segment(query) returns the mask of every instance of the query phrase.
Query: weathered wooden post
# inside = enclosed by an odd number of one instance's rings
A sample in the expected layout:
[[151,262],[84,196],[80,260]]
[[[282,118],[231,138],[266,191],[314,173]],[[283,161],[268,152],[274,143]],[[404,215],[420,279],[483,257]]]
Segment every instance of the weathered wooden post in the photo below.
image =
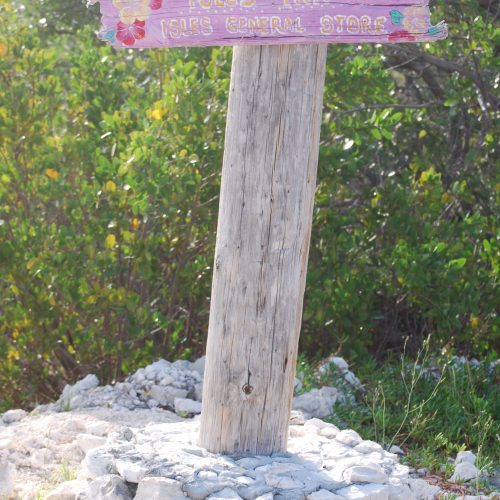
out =
[[315,190],[326,54],[326,45],[243,46],[234,48],[226,133],[210,318],[204,385],[200,444],[210,450],[224,452],[244,451],[263,454],[286,449],[288,424],[292,399]]
[[102,38],[116,46],[141,48],[204,45],[246,45],[234,49],[227,123],[203,398],[200,444],[213,452],[245,452],[265,454],[285,450],[300,328],[315,187],[327,43],[435,41],[447,36],[445,24],[430,26],[427,0],[377,0],[336,0],[100,0],[103,19]]

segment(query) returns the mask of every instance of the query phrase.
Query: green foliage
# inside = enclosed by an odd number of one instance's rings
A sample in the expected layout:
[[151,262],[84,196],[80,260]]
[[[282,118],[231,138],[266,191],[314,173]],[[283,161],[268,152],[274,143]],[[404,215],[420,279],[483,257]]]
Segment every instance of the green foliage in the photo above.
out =
[[[480,353],[499,347],[499,322],[495,311],[498,303],[499,235],[497,223],[499,187],[498,180],[499,150],[494,138],[499,136],[499,100],[493,95],[500,62],[495,46],[500,36],[500,28],[493,24],[493,15],[475,2],[463,2],[456,8],[436,8],[436,20],[443,18],[450,22],[449,40],[420,48],[405,44],[394,46],[334,46],[329,52],[322,147],[320,152],[319,181],[314,219],[301,347],[311,355],[324,355],[340,348],[353,360],[369,350],[380,358],[389,351],[399,351],[405,336],[410,335],[413,353],[431,331],[436,343],[447,348]],[[477,79],[482,79],[484,86],[476,85]]]
[[0,404],[21,402],[27,397],[51,398],[58,394],[62,382],[96,370],[104,380],[114,379],[157,356],[187,355],[201,352],[207,319],[211,261],[215,231],[229,60],[227,50],[117,52],[97,42],[90,27],[78,31],[78,39],[48,40],[25,22],[15,20],[16,12],[3,5],[1,14],[8,27],[2,39],[9,52],[0,62],[0,131],[0,193],[2,221],[0,228],[1,317],[0,328]]
[[[95,38],[96,9],[88,13],[79,2],[48,0],[27,5],[0,1],[0,408],[54,398],[64,384],[92,370],[108,382],[157,357],[194,356],[203,352],[207,323],[230,61],[230,49],[114,51]],[[495,215],[498,114],[490,91],[499,65],[494,46],[499,34],[488,11],[474,1],[441,13],[452,25],[450,41],[424,47],[412,55],[407,46],[334,46],[329,54],[319,178],[301,343],[305,355],[319,357],[342,348],[354,360],[370,351],[378,355],[402,348],[402,338],[409,334],[415,347],[432,331],[437,342],[449,349],[481,354],[495,349],[499,331],[495,305],[498,268],[498,232]]]
[[[478,454],[478,467],[493,471],[498,461],[497,437],[500,430],[500,424],[496,418],[500,410],[499,377],[498,368],[493,368],[486,363],[479,367],[473,367],[469,365],[453,366],[444,357],[431,363],[425,355],[422,364],[409,363],[405,360],[401,363],[387,363],[379,368],[372,366],[362,368],[365,376],[357,372],[367,391],[357,397],[360,402],[335,405],[332,422],[342,427],[352,428],[360,432],[364,439],[372,439],[386,446],[393,444],[401,445],[408,453],[407,461],[416,468],[425,467],[437,472],[445,472],[448,478],[452,471],[447,469],[448,459],[466,448]],[[420,365],[426,369],[434,368],[428,371],[421,370]]]

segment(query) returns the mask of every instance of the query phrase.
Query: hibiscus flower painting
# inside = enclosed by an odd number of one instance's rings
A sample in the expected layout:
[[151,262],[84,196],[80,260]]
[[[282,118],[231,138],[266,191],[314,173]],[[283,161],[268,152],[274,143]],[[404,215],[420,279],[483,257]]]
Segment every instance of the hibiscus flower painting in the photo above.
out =
[[113,4],[119,12],[119,21],[116,27],[116,39],[126,46],[134,46],[135,42],[144,38],[146,34],[146,22],[150,15],[152,10],[159,10],[162,6],[162,0],[113,0]]
[[116,39],[123,43],[124,45],[129,46],[133,46],[137,40],[143,39],[145,36],[145,21],[136,20],[131,24],[126,24],[120,21],[117,23]]

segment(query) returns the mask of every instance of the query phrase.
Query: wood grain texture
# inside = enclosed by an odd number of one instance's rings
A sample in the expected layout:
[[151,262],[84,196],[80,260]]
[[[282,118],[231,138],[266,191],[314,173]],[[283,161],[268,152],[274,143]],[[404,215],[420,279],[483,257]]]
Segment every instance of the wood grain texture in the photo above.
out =
[[199,444],[213,452],[269,453],[286,450],[288,426],[293,390],[310,237],[318,155],[326,52],[325,45],[290,46],[236,47],[234,51],[227,122],[206,363]]

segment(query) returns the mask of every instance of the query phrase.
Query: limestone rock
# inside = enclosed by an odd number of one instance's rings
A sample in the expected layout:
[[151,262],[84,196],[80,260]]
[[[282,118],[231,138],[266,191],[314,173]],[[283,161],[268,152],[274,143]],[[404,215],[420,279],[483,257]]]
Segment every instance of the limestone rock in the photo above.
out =
[[408,482],[410,489],[417,499],[428,500],[433,500],[440,490],[438,486],[431,485],[422,479],[418,478],[419,479],[409,479]]
[[322,489],[317,491],[306,496],[306,500],[344,500],[344,498],[329,491],[324,489]]
[[201,377],[203,377],[204,373],[206,358],[207,357],[203,356],[192,363],[191,369],[194,371],[198,372]]
[[335,492],[346,500],[389,500],[389,489],[387,485],[375,484],[365,484],[363,485],[352,485],[341,489]]
[[9,498],[12,494],[14,490],[14,483],[16,474],[16,470],[15,466],[4,459],[5,460],[0,460],[0,498],[4,497]]
[[25,410],[19,409],[12,409],[14,410],[9,410],[3,414],[2,419],[3,423],[6,424],[10,424],[21,421],[25,416],[26,418],[27,413]]
[[405,453],[403,449],[396,445],[391,445],[388,451],[391,453],[392,453],[403,456]]
[[478,478],[480,471],[476,468],[474,464],[470,462],[465,461],[457,464],[455,468],[454,474],[450,477],[449,481],[454,483],[461,482],[469,481]]
[[412,492],[407,483],[402,481],[398,478],[389,478],[389,500],[416,500],[415,494]]
[[118,475],[106,475],[95,479],[89,484],[89,496],[91,500],[132,500],[132,497],[128,488],[124,481]]
[[120,476],[126,481],[132,483],[139,483],[146,475],[148,471],[148,467],[140,462],[130,462],[126,460],[116,460],[115,465],[117,471]]
[[134,500],[162,500],[166,499],[173,500],[180,500],[186,498],[183,492],[181,483],[173,479],[162,477],[146,477],[140,481]]
[[211,494],[207,499],[218,500],[230,499],[237,500],[242,500],[242,497],[237,494],[233,489],[229,488],[224,488],[224,489],[215,493]]
[[265,474],[265,481],[267,485],[276,488],[287,490],[292,489],[303,488],[304,484],[303,482],[284,475],[272,474]]
[[88,496],[90,492],[87,481],[77,480],[70,480],[72,481],[67,481],[61,484],[56,488],[49,492],[44,498],[44,500],[75,500],[79,495],[84,496]]
[[354,447],[362,442],[362,439],[356,431],[347,429],[349,430],[343,430],[338,433],[335,439],[339,442],[348,446]]
[[176,398],[185,398],[188,394],[188,390],[168,386],[164,387],[159,385],[153,385],[149,393],[151,398],[157,401],[160,405],[173,407]]
[[347,468],[344,472],[343,477],[348,483],[355,483],[359,482],[364,483],[373,483],[382,484],[387,482],[388,478],[382,468],[374,464],[369,466],[355,466]]
[[81,433],[77,435],[76,440],[78,446],[85,454],[89,451],[102,445],[106,442],[106,438],[100,436],[96,436],[92,434]]
[[292,410],[300,410],[306,417],[310,418],[314,417],[321,418],[328,416],[332,413],[332,408],[338,397],[338,390],[334,387],[325,386],[320,389],[314,389],[304,394],[293,398]]
[[110,453],[104,452],[99,449],[95,449],[88,452],[83,461],[81,473],[82,478],[86,478],[93,479],[104,475],[115,474],[116,470],[114,457]]
[[462,452],[458,452],[458,453],[455,460],[455,465],[457,465],[461,463],[466,463],[464,462],[470,463],[474,465],[476,460],[476,455],[470,451],[460,451]]
[[201,412],[202,405],[200,402],[185,398],[175,398],[174,404],[176,413],[180,415],[200,414]]
[[365,440],[360,443],[354,446],[354,450],[355,450],[361,453],[366,454],[377,452],[382,452],[383,450],[382,446],[379,444],[373,441],[369,440]]

